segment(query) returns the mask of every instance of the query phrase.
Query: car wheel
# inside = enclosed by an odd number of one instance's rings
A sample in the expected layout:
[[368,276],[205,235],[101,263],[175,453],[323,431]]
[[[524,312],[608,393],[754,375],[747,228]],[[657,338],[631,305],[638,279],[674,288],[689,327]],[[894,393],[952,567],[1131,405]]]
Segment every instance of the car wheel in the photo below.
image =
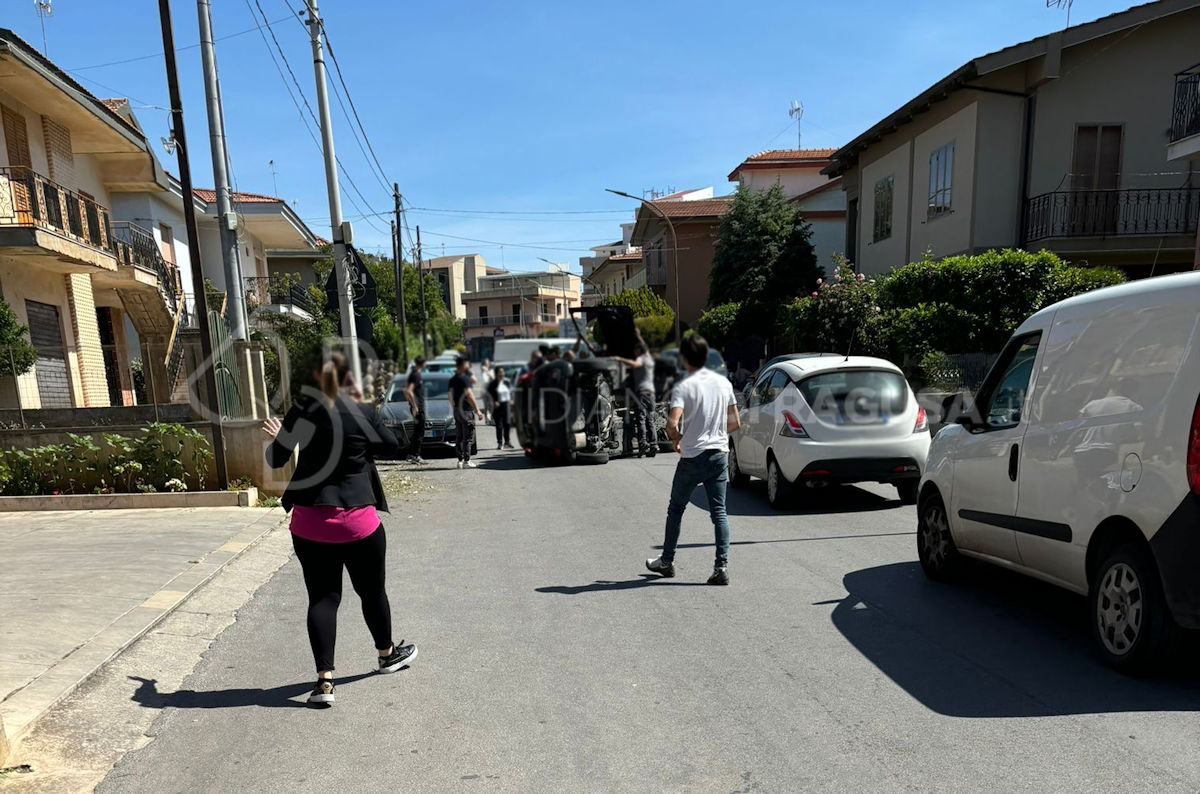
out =
[[955,545],[950,530],[948,517],[942,498],[935,492],[931,492],[921,503],[918,510],[918,522],[917,537],[919,561],[926,576],[932,580],[941,581],[952,580],[960,572],[964,562]]
[[1152,669],[1161,658],[1170,638],[1173,620],[1169,614],[1154,561],[1144,547],[1131,543],[1118,547],[1109,554],[1090,577],[1089,598],[1092,634],[1102,657],[1107,664],[1123,672],[1144,672]]
[[913,505],[917,503],[918,496],[919,480],[915,479],[910,479],[895,483],[899,500],[906,505]]
[[776,461],[772,455],[768,460],[767,473],[767,495],[769,504],[776,509],[782,509],[788,506],[793,492],[792,484],[788,482],[780,470]]
[[588,453],[580,452],[575,454],[575,460],[577,464],[592,465],[600,465],[608,463],[610,457],[607,452],[600,452]]
[[728,455],[728,475],[731,486],[738,488],[746,487],[750,480],[750,476],[744,473],[740,468],[737,456],[735,444],[731,442]]

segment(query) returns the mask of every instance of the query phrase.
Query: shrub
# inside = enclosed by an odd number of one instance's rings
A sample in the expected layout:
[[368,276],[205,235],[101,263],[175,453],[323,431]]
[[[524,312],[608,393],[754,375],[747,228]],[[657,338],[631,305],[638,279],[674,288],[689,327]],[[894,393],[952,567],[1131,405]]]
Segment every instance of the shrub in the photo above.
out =
[[648,347],[653,348],[661,348],[674,340],[674,315],[654,315],[653,316],[635,317],[634,323]]
[[720,346],[733,337],[737,330],[741,304],[737,302],[732,302],[716,306],[703,313],[699,320],[698,331],[711,345]]
[[944,352],[936,351],[930,351],[923,356],[920,361],[920,369],[925,386],[940,391],[955,391],[960,388],[962,380],[962,373],[961,368],[954,364]]
[[27,328],[21,325],[11,307],[6,301],[0,298],[0,374],[11,375],[19,375],[31,370],[36,360],[36,351],[26,336]]
[[877,327],[873,320],[880,310],[877,300],[877,290],[875,281],[853,271],[848,262],[843,259],[838,266],[831,281],[818,280],[818,288],[811,295],[793,302],[783,313],[783,325],[793,348],[829,352],[866,352],[877,348],[878,344],[869,337],[868,331]]

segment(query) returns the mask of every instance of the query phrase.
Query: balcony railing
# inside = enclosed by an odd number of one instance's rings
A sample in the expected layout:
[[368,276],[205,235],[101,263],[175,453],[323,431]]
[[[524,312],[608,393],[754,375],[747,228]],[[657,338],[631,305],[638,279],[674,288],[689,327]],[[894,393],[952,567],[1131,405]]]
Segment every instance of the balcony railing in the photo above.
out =
[[115,254],[111,235],[108,209],[50,180],[27,167],[19,166],[0,167],[0,226],[9,226],[44,229],[111,254]]
[[178,268],[163,257],[159,245],[150,231],[136,224],[129,222],[114,222],[110,224],[112,248],[120,264],[135,267],[153,274],[157,279],[160,290],[173,315],[178,313],[182,286]]
[[245,277],[246,290],[248,302],[251,306],[262,306],[267,305],[292,307],[314,314],[313,298],[308,289],[301,284],[298,277],[291,274],[277,274],[266,277]]
[[1193,135],[1200,134],[1200,63],[1188,70],[1176,75],[1176,81],[1171,130],[1171,142],[1173,143]]
[[556,324],[559,318],[552,314],[525,314],[523,320],[520,315],[503,315],[483,317],[471,317],[466,319],[466,328],[473,328],[507,326],[524,324],[528,325],[539,324]]
[[1136,236],[1143,235],[1195,235],[1197,228],[1197,219],[1200,214],[1200,188],[1169,188],[1165,189],[1143,189],[1052,192],[1031,198],[1028,205],[1026,241],[1030,242],[1055,238]]

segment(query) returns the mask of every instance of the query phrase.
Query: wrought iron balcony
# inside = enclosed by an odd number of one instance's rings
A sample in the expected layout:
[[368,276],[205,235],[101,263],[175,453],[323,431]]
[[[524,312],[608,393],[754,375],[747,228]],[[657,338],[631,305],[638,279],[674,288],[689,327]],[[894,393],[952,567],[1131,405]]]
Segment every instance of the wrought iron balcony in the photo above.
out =
[[483,317],[471,317],[466,319],[466,328],[473,328],[507,326],[543,324],[555,324],[559,321],[557,316],[551,314],[526,313],[523,318],[519,315],[503,315]]
[[1177,74],[1173,107],[1171,134],[1172,143],[1200,133],[1200,63],[1188,70]]
[[1027,207],[1026,242],[1057,238],[1184,235],[1195,235],[1200,207],[1200,188],[1179,188],[1077,191],[1060,191],[1044,194],[1030,199]]
[[129,222],[112,222],[110,226],[112,248],[120,264],[134,267],[153,274],[157,279],[159,288],[173,315],[179,312],[182,287],[180,274],[176,265],[167,261],[162,255],[159,245],[150,231],[136,224]]
[[115,255],[110,229],[109,210],[91,199],[79,195],[24,166],[0,167],[0,226],[38,228],[50,231],[69,239]]

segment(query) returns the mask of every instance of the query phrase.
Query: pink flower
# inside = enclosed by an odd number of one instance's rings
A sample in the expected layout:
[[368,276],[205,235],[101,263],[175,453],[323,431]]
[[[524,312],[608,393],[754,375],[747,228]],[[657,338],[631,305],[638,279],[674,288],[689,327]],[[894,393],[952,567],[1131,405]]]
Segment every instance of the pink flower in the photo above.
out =
[[823,284],[823,280],[824,279],[818,278],[816,282],[818,286],[819,286]]
[[857,274],[857,280],[861,282],[865,280],[865,274],[861,272]]
[[811,294],[813,298],[818,297],[818,292],[815,291]]

